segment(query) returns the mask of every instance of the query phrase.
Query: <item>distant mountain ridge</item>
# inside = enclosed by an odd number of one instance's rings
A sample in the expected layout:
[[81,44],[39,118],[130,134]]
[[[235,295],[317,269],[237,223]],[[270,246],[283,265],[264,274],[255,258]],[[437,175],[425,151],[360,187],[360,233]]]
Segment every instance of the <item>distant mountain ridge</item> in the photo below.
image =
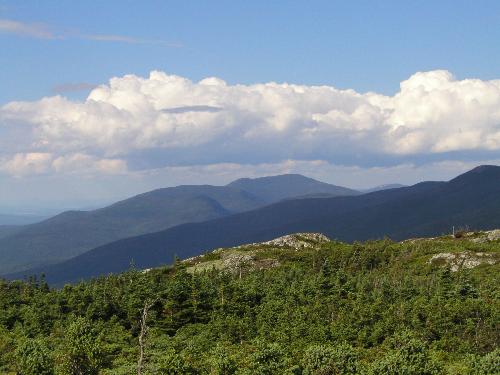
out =
[[26,225],[42,221],[42,220],[47,219],[47,216],[35,215],[30,215],[10,214],[0,213],[0,226],[9,225]]
[[317,181],[311,178],[296,174],[286,174],[282,175],[269,177],[262,177],[253,179],[249,178],[245,178],[239,179],[227,185],[228,186],[246,191],[269,202],[276,202],[284,199],[315,194],[327,194],[333,196],[341,196],[356,195],[360,192],[351,189]]
[[500,166],[481,166],[447,182],[425,182],[404,188],[384,190],[362,195],[343,197],[287,200],[250,211],[199,223],[184,224],[159,232],[120,240],[97,248],[60,264],[31,270],[26,273],[12,274],[9,278],[19,278],[26,274],[45,273],[49,282],[58,284],[113,272],[119,272],[127,269],[132,261],[139,268],[147,268],[171,262],[176,255],[182,258],[187,258],[218,247],[229,247],[249,243],[266,241],[279,236],[297,232],[318,232],[343,241],[367,240],[388,236],[396,240],[414,237],[433,236],[451,232],[452,226],[467,226],[472,229],[492,229],[500,227]]
[[60,262],[83,253],[91,249],[120,239],[159,231],[185,223],[200,222],[254,209],[299,194],[328,191],[337,194],[357,194],[355,191],[321,182],[299,175],[285,175],[253,179],[238,180],[225,186],[197,185],[186,185],[175,187],[158,189],[132,197],[103,208],[90,211],[67,211],[41,222],[21,227],[8,227],[0,228],[0,274],[7,273]]
[[406,187],[408,186],[406,185],[395,183],[392,184],[385,184],[376,186],[371,188],[365,189],[363,189],[359,190],[363,193],[368,193],[385,190]]

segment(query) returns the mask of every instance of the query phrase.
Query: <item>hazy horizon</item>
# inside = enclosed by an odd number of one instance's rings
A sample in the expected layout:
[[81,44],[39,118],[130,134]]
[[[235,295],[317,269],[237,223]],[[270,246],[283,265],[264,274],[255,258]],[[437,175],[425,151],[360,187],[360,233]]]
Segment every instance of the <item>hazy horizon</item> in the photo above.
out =
[[[14,204],[0,205],[0,215],[26,217],[33,216],[41,220],[58,214],[68,210],[78,210],[87,211],[101,208],[132,197],[136,195],[159,189],[187,185],[205,185],[224,186],[236,180],[236,179],[221,183],[208,184],[203,182],[192,184],[185,184],[166,186],[159,186],[149,189],[132,192],[128,195],[116,196],[107,200],[72,201],[49,201],[47,202],[41,201],[36,204],[22,204],[18,205]],[[447,178],[440,178],[420,180],[406,184],[402,184],[398,182],[388,182],[375,185],[371,185],[358,187],[345,185],[331,184],[363,192],[392,185],[410,186],[420,182],[431,181],[447,181],[459,175],[451,175]],[[267,174],[255,176],[243,176],[236,178],[249,178],[253,179],[257,178],[278,176],[280,175]],[[323,182],[327,182],[304,174],[296,173],[306,177],[313,178],[318,181]],[[466,172],[477,166],[475,166],[462,172]],[[0,220],[0,225],[5,225],[9,223],[2,224]],[[39,221],[35,219],[33,222]]]

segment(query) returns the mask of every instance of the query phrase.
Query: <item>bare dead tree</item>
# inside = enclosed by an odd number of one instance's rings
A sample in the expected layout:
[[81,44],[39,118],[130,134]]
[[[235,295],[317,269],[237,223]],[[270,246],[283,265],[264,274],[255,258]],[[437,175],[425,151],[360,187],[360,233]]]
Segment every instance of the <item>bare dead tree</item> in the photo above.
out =
[[141,316],[140,320],[140,324],[141,330],[138,338],[140,351],[139,356],[137,368],[137,374],[142,375],[142,371],[144,363],[145,351],[145,341],[149,328],[147,325],[147,319],[149,311],[154,304],[156,303],[157,299],[151,301],[146,301]]

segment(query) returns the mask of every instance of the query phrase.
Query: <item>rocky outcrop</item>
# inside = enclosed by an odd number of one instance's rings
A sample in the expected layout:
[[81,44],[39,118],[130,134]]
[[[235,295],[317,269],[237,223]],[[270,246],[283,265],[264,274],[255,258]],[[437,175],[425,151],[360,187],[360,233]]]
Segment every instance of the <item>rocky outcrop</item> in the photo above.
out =
[[292,248],[296,250],[303,248],[311,248],[315,247],[320,244],[326,243],[332,241],[327,237],[320,233],[296,233],[294,234],[286,235],[269,241],[251,245],[266,245],[278,247],[287,247]]
[[230,253],[222,255],[222,268],[226,269],[234,274],[238,273],[240,274],[245,271],[258,270],[272,268],[281,265],[277,259],[257,259],[252,251],[248,253]]
[[246,267],[254,263],[254,258],[255,258],[253,253],[228,253],[222,255],[221,260],[222,258],[222,267],[230,270],[234,270],[239,269],[242,267]]
[[451,253],[440,253],[433,256],[429,259],[428,264],[441,264],[444,266],[450,267],[451,272],[456,272],[462,269],[469,269],[474,268],[482,264],[487,264],[491,265],[496,264],[497,260],[493,254],[489,254],[481,252],[473,252],[465,251],[467,252]]
[[194,271],[206,270],[214,267],[217,269],[224,269],[234,273],[241,273],[247,271],[271,268],[279,266],[280,262],[276,259],[270,258],[264,258],[257,256],[259,251],[269,249],[269,247],[276,247],[285,249],[293,249],[297,251],[301,249],[314,248],[322,244],[330,242],[330,239],[321,233],[296,233],[287,235],[265,242],[248,244],[230,248],[220,248],[213,250],[210,254],[218,259],[210,260],[203,260],[206,255],[200,255],[186,259],[182,262],[192,265],[187,270]]
[[500,229],[495,229],[497,230],[494,230],[482,232],[480,236],[476,238],[472,239],[472,242],[477,243],[483,243],[493,241],[500,240]]

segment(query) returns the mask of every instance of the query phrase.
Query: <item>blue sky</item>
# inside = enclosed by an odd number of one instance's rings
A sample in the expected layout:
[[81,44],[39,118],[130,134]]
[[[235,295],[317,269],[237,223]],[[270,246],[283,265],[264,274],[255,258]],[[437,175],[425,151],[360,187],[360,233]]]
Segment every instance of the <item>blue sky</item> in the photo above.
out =
[[479,163],[497,163],[500,158],[500,135],[498,107],[500,103],[500,3],[496,1],[172,1],[0,1],[0,207],[22,201],[30,205],[42,199],[62,205],[81,205],[97,201],[108,201],[148,189],[182,183],[225,183],[236,177],[291,172],[299,172],[334,183],[358,187],[394,182],[411,183],[424,179],[447,179]]
[[[341,88],[352,88],[358,91],[396,92],[401,81],[417,71],[447,69],[460,78],[494,79],[500,76],[500,50],[497,46],[500,39],[500,3],[496,1],[454,1],[258,1],[30,1],[0,1],[0,17],[27,23],[42,23],[57,36],[67,35],[63,40],[40,39],[1,33],[0,103],[16,100],[32,100],[52,93],[53,87],[69,83],[103,83],[111,77],[132,73],[144,75],[155,69],[177,74],[195,80],[208,76],[217,76],[231,83],[250,83],[271,81],[331,85]],[[117,35],[147,40],[164,40],[180,47],[151,44],[89,41],[69,36],[72,34]]]

